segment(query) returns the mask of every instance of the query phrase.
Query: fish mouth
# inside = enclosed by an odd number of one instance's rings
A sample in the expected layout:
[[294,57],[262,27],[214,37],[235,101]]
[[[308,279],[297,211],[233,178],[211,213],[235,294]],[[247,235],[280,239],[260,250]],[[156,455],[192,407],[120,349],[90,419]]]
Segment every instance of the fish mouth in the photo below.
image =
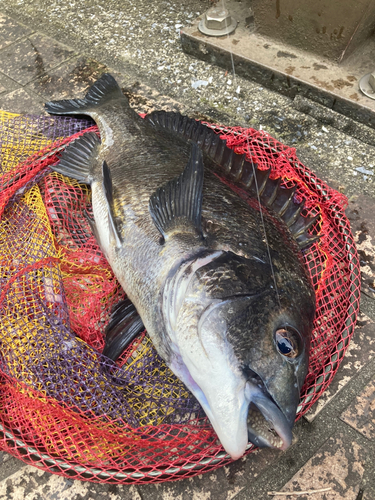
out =
[[249,441],[257,447],[269,447],[281,450],[287,449],[292,441],[292,432],[293,422],[288,422],[287,418],[268,392],[258,376],[254,374],[251,379],[232,374],[228,371],[218,370],[218,380],[212,376],[205,380],[201,380],[202,384],[198,384],[181,358],[179,363],[173,363],[171,368],[180,378],[196,397],[204,410],[224,448],[234,461],[238,459],[245,453]]
[[269,418],[253,403],[251,403],[249,409],[247,423],[248,421],[248,438],[251,443],[258,447],[269,447],[282,450],[286,450],[290,446],[292,439],[292,433],[290,428],[277,418],[275,420],[275,411],[273,411],[272,416],[274,418]]
[[290,445],[292,441],[292,428],[294,422],[290,423],[282,411],[277,404],[272,398],[265,388],[259,377],[255,376],[258,382],[254,384],[254,378],[246,383],[245,394],[246,392],[246,399],[250,402],[248,411],[247,420],[248,438],[251,443],[258,447],[269,447],[282,450],[286,450]]

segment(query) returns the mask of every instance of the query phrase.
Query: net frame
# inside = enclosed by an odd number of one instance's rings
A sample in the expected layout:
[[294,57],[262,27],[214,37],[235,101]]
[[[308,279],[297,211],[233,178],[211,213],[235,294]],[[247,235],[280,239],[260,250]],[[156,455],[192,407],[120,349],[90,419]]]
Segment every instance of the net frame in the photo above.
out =
[[[209,457],[204,456],[184,465],[167,467],[145,471],[132,469],[126,470],[107,470],[85,464],[79,464],[51,456],[32,446],[28,443],[12,429],[5,426],[0,422],[0,436],[4,449],[11,452],[23,460],[39,468],[83,480],[106,482],[124,483],[161,482],[167,480],[173,480],[205,472],[229,463],[231,459],[224,451],[220,451]],[[349,305],[343,328],[336,339],[334,347],[329,354],[321,371],[316,376],[313,383],[306,385],[302,393],[297,413],[297,419],[301,417],[315,402],[332,380],[344,355],[354,331],[354,327],[359,306],[359,296],[360,282],[359,263],[353,238],[350,231],[350,227],[344,213],[344,207],[334,199],[333,190],[292,156],[290,160],[293,167],[303,178],[308,187],[319,194],[322,200],[330,205],[331,219],[343,239],[347,254],[350,288]],[[242,129],[234,129],[216,125],[206,124],[218,133],[226,137],[238,137],[246,132]],[[279,143],[268,136],[264,135],[265,143],[260,137],[259,142],[260,147],[270,148],[270,139],[275,142],[274,153],[279,154],[278,144],[285,153],[285,148]],[[71,136],[64,145],[59,145],[42,157],[45,160],[53,157],[71,141]],[[38,162],[40,158],[36,155],[26,163]],[[249,444],[248,451],[253,451],[254,447]]]

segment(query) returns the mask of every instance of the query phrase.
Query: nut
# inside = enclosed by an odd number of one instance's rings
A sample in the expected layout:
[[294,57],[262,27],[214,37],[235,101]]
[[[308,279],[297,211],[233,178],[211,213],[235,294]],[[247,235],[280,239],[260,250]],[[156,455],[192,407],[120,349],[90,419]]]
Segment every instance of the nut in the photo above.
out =
[[231,17],[227,9],[220,5],[213,7],[206,12],[205,17],[205,24],[208,29],[216,30],[220,30],[224,29],[231,24]]
[[200,32],[208,36],[222,36],[227,35],[231,33],[236,29],[237,25],[237,21],[231,17],[228,11],[221,2],[220,4],[210,8],[205,14],[203,18],[200,22],[198,26]]

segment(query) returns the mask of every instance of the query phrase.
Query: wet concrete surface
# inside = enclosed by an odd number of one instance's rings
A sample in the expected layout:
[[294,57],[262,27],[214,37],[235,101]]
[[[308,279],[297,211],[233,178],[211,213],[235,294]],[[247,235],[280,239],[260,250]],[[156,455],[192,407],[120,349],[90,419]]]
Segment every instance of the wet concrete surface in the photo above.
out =
[[375,380],[365,388],[365,389],[353,402],[341,416],[342,420],[351,426],[370,440],[375,440]]
[[[284,486],[281,490],[282,492],[291,491],[322,490],[326,489],[329,491],[319,493],[322,499],[327,499],[334,498],[338,500],[356,500],[359,492],[364,472],[365,458],[364,450],[355,442],[343,434],[338,433],[328,439],[327,441],[317,452]],[[279,495],[275,495],[273,500],[281,500],[286,497]],[[308,495],[302,495],[299,497],[307,499]]]
[[72,57],[75,52],[61,45],[49,38],[35,34],[4,48],[2,52],[1,67],[2,73],[13,79],[19,84],[23,86],[50,71]]
[[295,426],[293,446],[284,453],[264,449],[214,472],[173,483],[133,486],[97,485],[54,476],[31,467],[4,453],[0,453],[0,500],[17,499],[143,499],[266,499],[268,491],[291,491],[329,487],[331,491],[298,498],[357,500],[361,488],[365,500],[375,499],[373,419],[374,407],[367,402],[372,398],[375,373],[374,346],[375,298],[372,291],[374,276],[375,148],[372,144],[372,131],[348,118],[341,127],[342,117],[330,111],[333,120],[328,121],[319,105],[299,102],[273,92],[224,70],[184,54],[179,44],[179,30],[210,5],[209,1],[187,0],[176,2],[112,1],[58,3],[48,0],[42,4],[29,0],[1,0],[0,9],[0,107],[8,111],[39,114],[44,113],[43,104],[46,100],[79,96],[104,71],[110,70],[116,77],[137,110],[147,112],[153,109],[176,110],[194,117],[226,124],[261,128],[282,142],[296,148],[298,157],[320,177],[347,195],[349,200],[348,213],[360,251],[364,294],[361,303],[361,315],[347,356],[328,391]]
[[88,84],[94,83],[101,74],[106,71],[106,66],[84,56],[73,57],[73,58],[51,71],[46,72],[37,79],[35,79],[26,86],[26,90],[36,94],[42,98],[43,102],[47,100],[56,99],[69,98],[73,92],[79,92],[83,94],[86,89]]
[[361,370],[368,362],[374,358],[375,354],[375,337],[374,332],[375,328],[375,324],[373,320],[364,314],[360,312],[357,322],[357,328],[355,336],[350,342],[349,347],[341,364],[339,376],[335,377],[329,386],[320,397],[316,404],[306,413],[304,417],[307,421],[312,422],[325,407],[352,379],[354,374]]
[[[183,28],[181,34],[181,42],[185,52],[205,61],[213,62],[229,70],[234,63],[238,74],[256,81],[291,98],[302,95],[367,125],[375,126],[375,101],[364,95],[358,87],[358,81],[373,70],[373,57],[375,38],[369,38],[362,46],[360,51],[338,64],[327,58],[327,51],[318,55],[312,51],[302,50],[303,43],[297,47],[287,43],[288,32],[284,32],[284,40],[279,40],[274,36],[262,35],[263,19],[254,19],[255,4],[248,0],[226,0],[226,4],[233,17],[239,21],[236,30],[231,36],[215,37],[203,35],[197,27],[204,16],[199,16],[192,24]],[[292,22],[288,20],[289,32],[296,32],[301,42],[306,38],[306,32],[298,31],[298,24],[305,9],[300,6],[299,12]],[[269,2],[268,18],[280,25],[282,16],[277,19],[272,15],[274,11]],[[315,40],[322,39],[316,32],[308,42],[311,48]],[[328,32],[323,38],[329,38]],[[259,9],[255,14],[259,17]],[[287,8],[284,3],[284,13]]]

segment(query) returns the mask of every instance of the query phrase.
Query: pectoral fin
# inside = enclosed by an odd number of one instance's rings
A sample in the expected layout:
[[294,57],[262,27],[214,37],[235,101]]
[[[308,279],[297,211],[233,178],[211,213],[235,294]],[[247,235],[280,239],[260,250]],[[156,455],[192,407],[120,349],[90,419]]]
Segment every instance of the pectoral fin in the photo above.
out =
[[83,214],[90,227],[91,231],[93,234],[95,238],[98,243],[100,242],[100,239],[96,224],[94,219],[90,217],[87,211],[85,210],[84,209]]
[[110,242],[118,248],[120,248],[122,244],[122,240],[119,228],[116,222],[114,211],[113,187],[112,183],[112,179],[109,167],[104,160],[102,166],[103,184],[103,188],[105,196],[107,202],[108,216],[108,221],[110,236]]
[[173,233],[193,232],[202,238],[201,218],[202,206],[202,199],[204,168],[202,152],[198,145],[193,142],[190,158],[182,174],[178,177],[168,182],[163,186],[157,189],[150,199],[149,208],[153,221],[165,240]]

